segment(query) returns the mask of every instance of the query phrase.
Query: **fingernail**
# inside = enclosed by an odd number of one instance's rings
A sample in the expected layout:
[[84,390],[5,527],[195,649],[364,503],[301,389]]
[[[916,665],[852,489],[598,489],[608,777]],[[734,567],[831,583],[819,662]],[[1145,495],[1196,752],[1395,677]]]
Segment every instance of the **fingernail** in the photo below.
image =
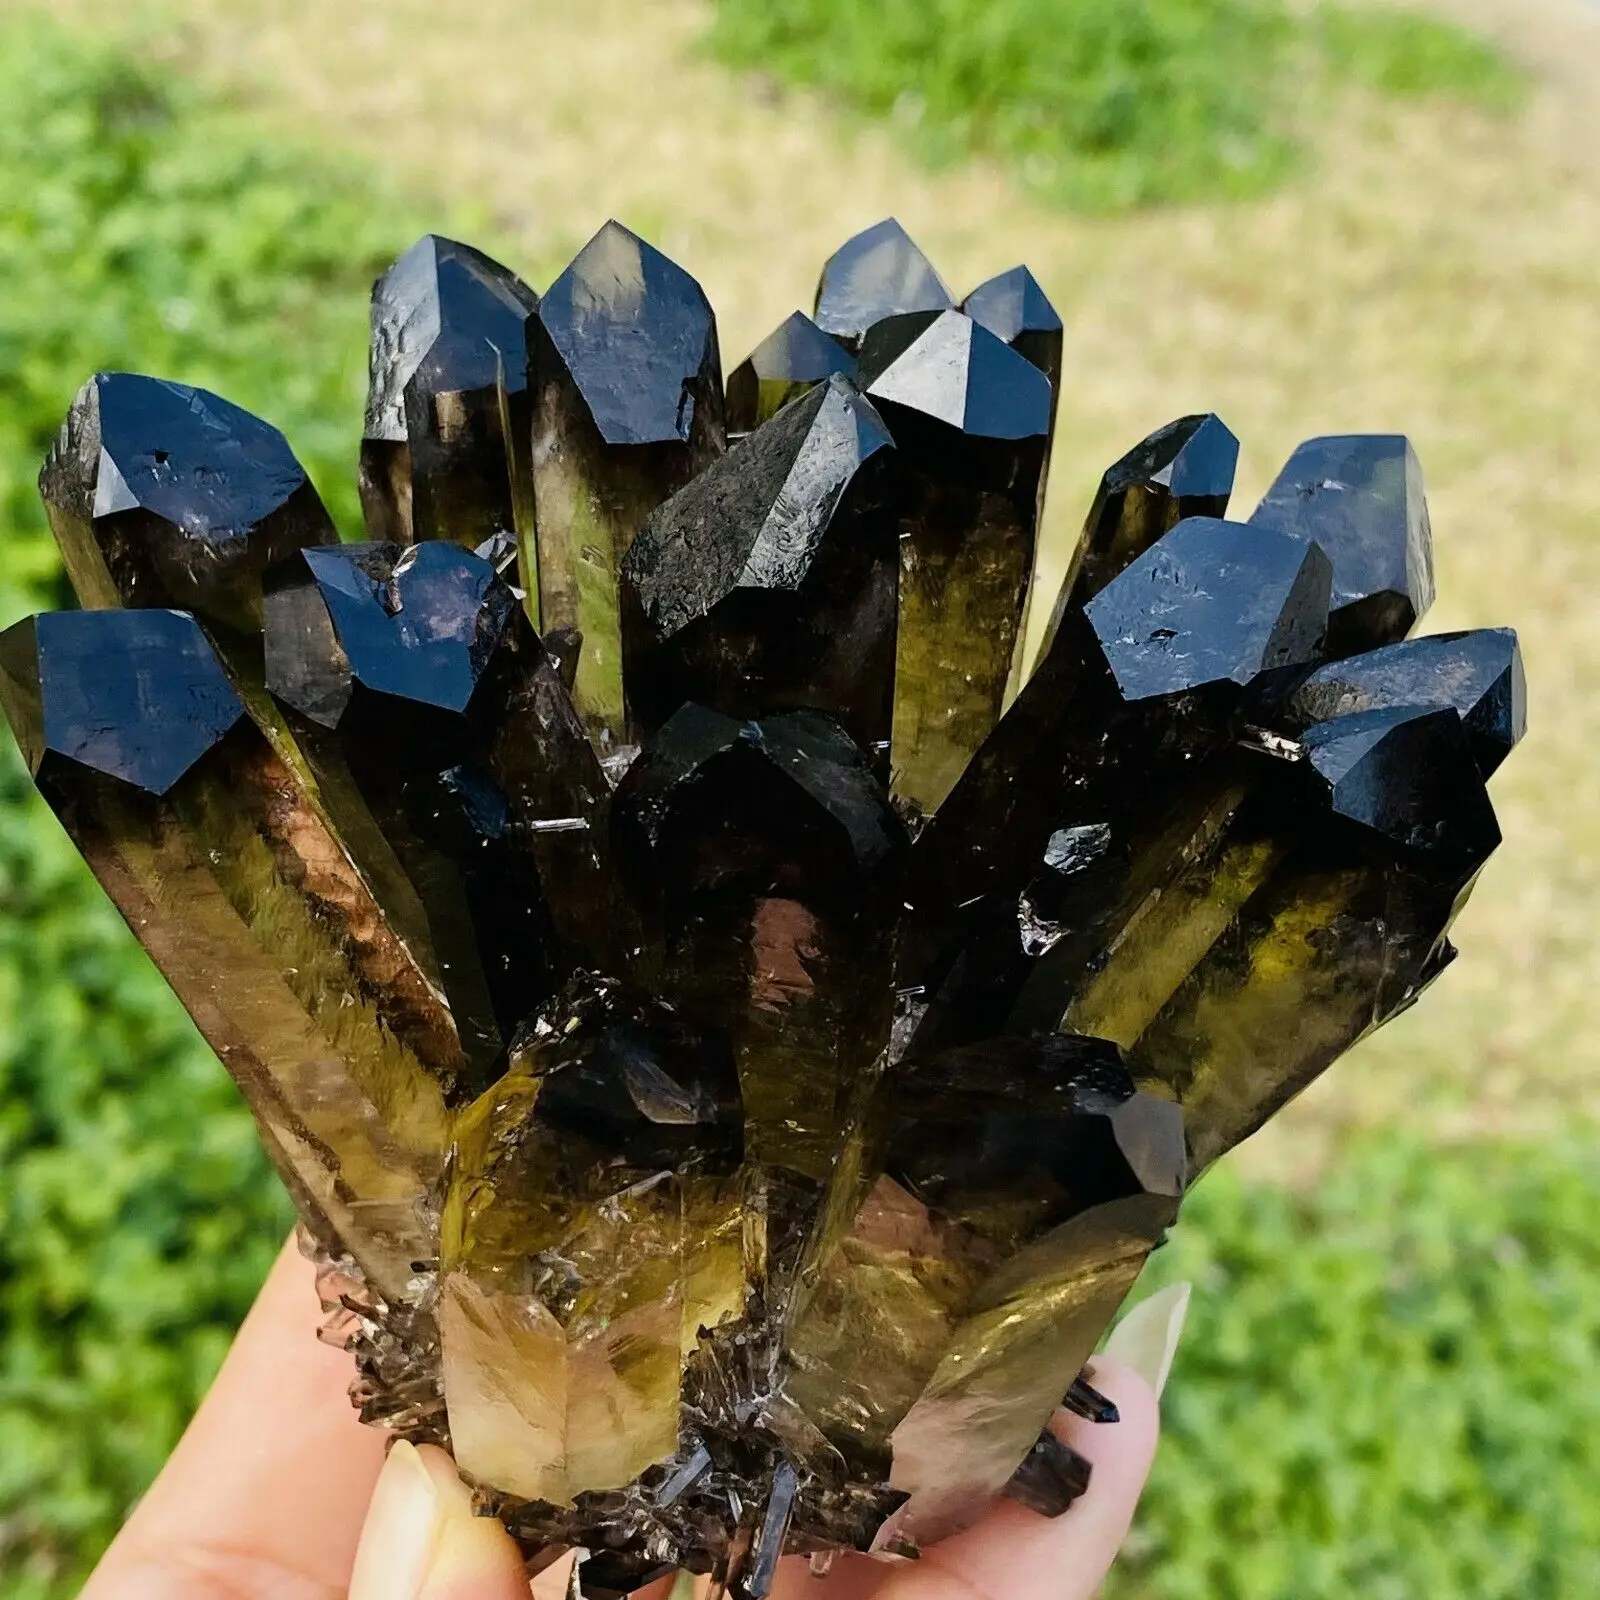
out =
[[1161,1290],[1135,1305],[1114,1328],[1107,1341],[1104,1352],[1107,1357],[1139,1373],[1159,1398],[1166,1386],[1187,1316],[1192,1288],[1189,1283],[1180,1283]]
[[350,1600],[439,1600],[475,1592],[491,1597],[510,1592],[526,1593],[522,1562],[514,1542],[496,1519],[473,1515],[471,1494],[446,1453],[432,1446],[415,1447],[403,1441],[392,1448],[380,1476],[363,1529],[348,1594]]
[[440,1537],[441,1503],[432,1478],[415,1446],[401,1440],[390,1450],[374,1491],[360,1539],[348,1594],[350,1600],[413,1600],[420,1595]]

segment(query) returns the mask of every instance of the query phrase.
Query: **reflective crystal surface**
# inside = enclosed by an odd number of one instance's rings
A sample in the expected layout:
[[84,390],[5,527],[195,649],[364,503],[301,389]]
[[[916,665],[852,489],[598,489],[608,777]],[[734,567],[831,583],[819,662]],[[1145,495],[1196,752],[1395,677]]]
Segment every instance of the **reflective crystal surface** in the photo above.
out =
[[1063,354],[1064,330],[1062,319],[1031,272],[1019,265],[982,283],[967,296],[960,308],[965,314],[1023,355],[1046,375],[1058,396]]
[[786,708],[827,710],[840,718],[863,750],[887,755],[891,730],[900,554],[892,441],[875,408],[844,378],[836,375],[778,413],[650,517],[624,562],[624,647],[634,724],[651,731],[687,701],[698,701],[738,717]]
[[1287,715],[1307,725],[1351,713],[1413,707],[1447,707],[1459,714],[1485,778],[1495,771],[1526,731],[1526,684],[1516,634],[1502,627],[1413,639],[1320,667],[1306,678],[1286,704]]
[[274,562],[304,546],[333,544],[338,537],[320,499],[281,432],[209,391],[127,373],[99,373],[80,389],[40,475],[41,495],[72,583],[84,606],[179,607],[235,634],[259,631],[261,575]]
[[[362,486],[371,540],[343,545],[281,435],[213,395],[147,378],[100,374],[76,398],[40,483],[82,610],[37,616],[0,635],[0,699],[37,786],[242,1089],[297,1206],[362,1418],[440,1445],[540,1567],[577,1545],[574,1594],[619,1597],[682,1566],[752,1600],[771,1591],[781,1555],[915,1555],[1005,1495],[1042,1516],[1072,1515],[1091,1469],[1054,1431],[1057,1411],[1119,1425],[1082,1370],[1192,1180],[1445,972],[1455,920],[1500,838],[1486,783],[1525,731],[1526,683],[1509,629],[1407,638],[1432,595],[1431,535],[1415,456],[1403,438],[1364,435],[1303,445],[1249,523],[1225,520],[1239,445],[1214,415],[1184,416],[1107,470],[1058,593],[1032,594],[1041,497],[1062,376],[1062,322],[1026,268],[998,274],[955,307],[935,269],[893,222],[851,239],[824,268],[815,323],[796,313],[722,385],[713,316],[695,281],[634,234],[608,223],[542,297],[468,246],[424,238],[378,282]],[[1033,673],[1024,674],[1029,607],[1049,619]]]
[[726,398],[727,426],[730,434],[749,433],[812,387],[835,375],[854,378],[857,364],[848,350],[801,312],[794,312],[729,375]]
[[[272,573],[266,605],[266,687],[289,714],[297,742],[315,773],[335,765],[394,853],[422,903],[434,956],[474,1076],[492,1072],[519,1023],[548,997],[557,979],[553,943],[562,931],[580,941],[601,912],[585,903],[597,871],[590,834],[606,785],[558,674],[511,592],[485,560],[450,543],[362,544],[304,552]],[[558,928],[545,884],[564,886],[565,929]],[[585,957],[599,960],[605,952],[581,948]]]
[[1320,544],[1334,565],[1334,593],[1329,642],[1329,654],[1342,655],[1403,639],[1433,602],[1434,582],[1430,524],[1420,464],[1407,438],[1391,435],[1355,435],[1313,439],[1299,446],[1250,519],[1253,523],[1278,529]]
[[1042,372],[971,318],[951,310],[937,315],[909,313],[876,325],[862,350],[860,381],[894,436],[902,464],[900,585],[892,759],[894,792],[927,813],[936,809],[999,716],[1007,687],[1019,671],[1028,585],[1034,558],[1052,406],[1050,382]]
[[814,311],[816,325],[849,348],[857,349],[873,325],[892,315],[922,311],[940,311],[954,307],[956,301],[931,262],[895,219],[890,217],[849,238],[824,264],[817,288]]
[[529,323],[537,314],[537,297],[515,274],[468,246],[429,234],[407,250],[373,286],[369,391],[359,472],[363,509],[371,538],[407,543],[447,539],[472,549],[497,535],[531,537],[533,508],[530,458]]
[[1175,524],[1190,517],[1224,517],[1229,506],[1239,443],[1217,416],[1203,415],[1181,418],[1151,434],[1105,473],[1072,557],[1045,637],[1047,650],[1067,607],[1081,608]]
[[612,220],[589,241],[545,294],[536,325],[532,454],[537,528],[536,549],[525,549],[521,565],[527,590],[538,595],[538,624],[544,632],[572,629],[578,639],[572,696],[595,742],[610,751],[626,741],[618,585],[621,562],[648,513],[715,460],[725,447],[722,375],[714,315],[698,283],[653,247]]
[[440,1085],[455,1072],[460,1050],[449,1013],[379,914],[353,865],[306,805],[293,777],[252,724],[194,618],[175,611],[107,611],[52,613],[17,624],[0,638],[0,697],[42,794],[250,1100],[272,1155],[311,1230],[329,1249],[349,1253],[379,1295],[402,1304],[411,1293],[412,1263],[433,1253],[419,1205],[441,1168],[448,1126]]

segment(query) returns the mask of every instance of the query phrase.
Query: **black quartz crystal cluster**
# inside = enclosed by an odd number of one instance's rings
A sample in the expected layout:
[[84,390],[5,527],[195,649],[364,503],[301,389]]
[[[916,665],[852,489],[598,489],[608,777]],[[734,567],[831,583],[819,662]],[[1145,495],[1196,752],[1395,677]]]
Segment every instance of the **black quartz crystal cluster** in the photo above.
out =
[[1007,1492],[1051,1514],[1083,1490],[1088,1467],[1044,1428],[1058,1404],[1112,1419],[1079,1372],[1194,1178],[1432,981],[1453,956],[1447,932],[1500,836],[1484,784],[1524,729],[1523,673],[1508,630],[1410,638],[1433,593],[1428,515],[1416,456],[1400,436],[1321,437],[1300,447],[1249,520],[1227,519],[1238,443],[1214,415],[1162,426],[1106,472],[1058,595],[1029,591],[1062,361],[1062,322],[1025,268],[1002,273],[959,302],[896,223],[852,238],[824,267],[813,316],[795,313],[723,382],[713,311],[689,275],[619,224],[604,226],[543,296],[469,246],[425,237],[377,283],[361,484],[368,539],[344,544],[281,434],[211,393],[143,376],[98,374],[74,401],[40,484],[81,609],[33,617],[0,638],[0,696],[39,788],[245,1093],[322,1264],[330,1336],[354,1351],[362,1414],[410,1438],[440,1441],[533,1556],[581,1545],[584,1592],[614,1595],[680,1565],[760,1597],[781,1553],[915,1552]]

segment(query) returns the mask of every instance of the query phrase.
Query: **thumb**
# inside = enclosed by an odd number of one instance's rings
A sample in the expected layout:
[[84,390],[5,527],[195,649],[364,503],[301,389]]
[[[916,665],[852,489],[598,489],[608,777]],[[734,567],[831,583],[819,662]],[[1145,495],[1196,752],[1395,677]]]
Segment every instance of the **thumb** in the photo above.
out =
[[402,1440],[391,1449],[377,1483],[362,1530],[349,1591],[349,1600],[528,1600],[529,1586],[519,1549],[498,1520],[473,1514],[471,1494],[447,1453],[431,1445],[417,1448]]

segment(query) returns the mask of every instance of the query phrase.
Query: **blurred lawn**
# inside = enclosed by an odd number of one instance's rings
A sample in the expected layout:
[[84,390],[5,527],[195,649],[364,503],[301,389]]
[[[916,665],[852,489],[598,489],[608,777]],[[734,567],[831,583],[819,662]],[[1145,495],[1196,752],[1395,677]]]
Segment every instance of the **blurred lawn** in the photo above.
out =
[[820,89],[839,105],[891,119],[931,160],[946,162],[978,152],[1001,157],[1025,187],[1047,200],[1112,212],[1141,204],[1255,196],[1280,181],[1300,162],[1302,134],[1329,90],[1350,81],[1394,95],[1448,95],[1493,107],[1510,107],[1519,97],[1520,77],[1505,59],[1469,33],[1430,13],[1364,5],[1292,5],[1283,0],[883,0],[866,7],[849,0],[715,0],[711,48],[728,63],[793,86]]
[[[651,230],[701,274],[726,317],[730,360],[804,294],[804,278],[845,227],[896,207],[959,274],[976,279],[1025,247],[1072,314],[1077,375],[1063,405],[1055,547],[1103,462],[1166,415],[1216,403],[1246,438],[1247,497],[1302,431],[1415,423],[1434,477],[1445,626],[1509,619],[1525,626],[1543,730],[1506,770],[1507,846],[1463,928],[1464,962],[1398,1030],[1340,1070],[1287,1150],[1303,1165],[1307,1127],[1371,1127],[1404,1108],[1408,1129],[1347,1138],[1322,1184],[1295,1192],[1218,1173],[1200,1190],[1157,1276],[1194,1275],[1201,1289],[1172,1392],[1169,1439],[1118,1596],[1585,1596],[1596,1592],[1598,1419],[1588,1378],[1600,1345],[1596,1164],[1576,1131],[1558,1131],[1600,1077],[1586,1023],[1595,955],[1591,678],[1597,414],[1591,375],[1600,365],[1600,210],[1589,187],[1559,184],[1537,121],[1378,114],[1311,190],[1233,212],[1178,211],[1090,226],[1026,209],[978,168],[926,183],[865,136],[841,149],[790,109],[752,109],[707,68],[660,69],[706,20],[698,8],[608,0],[574,23],[485,0],[467,37],[415,0],[377,8],[233,4],[139,38],[139,58],[0,12],[0,622],[56,597],[33,473],[74,388],[96,366],[129,365],[213,387],[280,424],[349,528],[371,275],[428,224],[416,199],[453,179],[486,209],[464,229],[540,282],[609,207]],[[192,1406],[280,1236],[286,1215],[234,1092],[24,784],[8,748],[0,776],[0,1590],[21,1600],[64,1600]],[[281,142],[306,116],[366,157],[354,166]],[[1514,1138],[1429,1144],[1447,1112],[1460,1132],[1507,1124]],[[193,92],[174,62],[255,102],[243,110]],[[113,37],[138,9],[100,7]]]
[[1191,1320],[1163,1405],[1164,1439],[1138,1523],[1105,1595],[1115,1600],[1581,1600],[1600,1593],[1600,1389],[1593,1377],[1600,1341],[1600,1175],[1590,1130],[1576,1130],[1545,1146],[1496,1141],[1440,1148],[1404,1133],[1371,1133],[1349,1143],[1317,1187],[1304,1193],[1244,1180],[1227,1164],[1206,1178],[1186,1205],[1183,1222],[1145,1275],[1149,1287],[1187,1279],[1196,1285]]

